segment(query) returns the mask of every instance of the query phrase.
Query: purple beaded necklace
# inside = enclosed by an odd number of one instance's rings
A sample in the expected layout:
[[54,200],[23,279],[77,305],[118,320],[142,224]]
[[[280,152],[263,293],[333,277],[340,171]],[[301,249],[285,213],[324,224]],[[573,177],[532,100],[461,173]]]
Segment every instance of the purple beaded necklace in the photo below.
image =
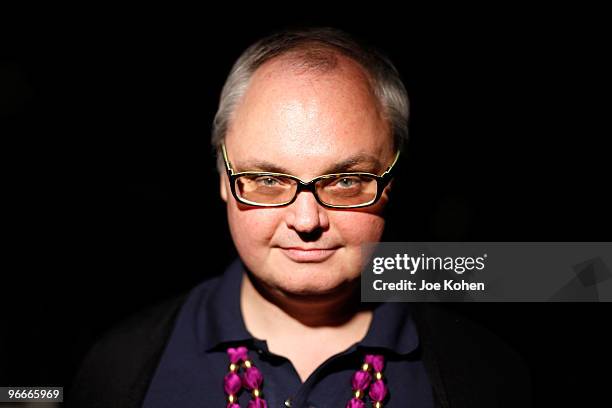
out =
[[[260,370],[255,367],[248,356],[248,351],[246,347],[241,346],[236,348],[228,348],[227,353],[230,360],[229,371],[224,378],[224,389],[227,396],[228,403],[226,408],[241,408],[237,402],[237,395],[243,387],[251,392],[252,398],[248,404],[248,408],[268,408],[267,402],[262,396],[261,388],[263,381],[263,376]],[[374,408],[381,408],[388,391],[387,387],[383,380],[384,357],[382,355],[366,354],[362,368],[352,375],[352,384],[353,396],[348,402],[345,408],[365,408],[366,404],[364,400],[367,388],[370,387],[368,395]],[[243,367],[242,373],[238,372]],[[375,381],[371,382],[374,377]]]

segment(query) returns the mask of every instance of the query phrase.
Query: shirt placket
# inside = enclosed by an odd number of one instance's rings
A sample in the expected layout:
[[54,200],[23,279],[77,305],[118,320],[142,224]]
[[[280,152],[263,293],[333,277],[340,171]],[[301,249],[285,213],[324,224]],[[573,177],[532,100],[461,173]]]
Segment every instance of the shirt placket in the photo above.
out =
[[[264,377],[264,394],[268,403],[269,407],[304,408],[325,408],[312,402],[310,398],[321,376],[324,375],[328,367],[338,359],[356,351],[354,347],[340,354],[331,357],[318,367],[308,378],[304,383],[302,383],[296,370],[291,361],[284,357],[274,354],[270,352],[265,341],[261,341],[255,340],[254,345],[260,361],[265,364],[266,374]],[[265,384],[266,378],[270,378],[269,383],[272,389],[276,390],[275,395],[265,393]],[[346,387],[350,387],[350,383],[346,382]]]

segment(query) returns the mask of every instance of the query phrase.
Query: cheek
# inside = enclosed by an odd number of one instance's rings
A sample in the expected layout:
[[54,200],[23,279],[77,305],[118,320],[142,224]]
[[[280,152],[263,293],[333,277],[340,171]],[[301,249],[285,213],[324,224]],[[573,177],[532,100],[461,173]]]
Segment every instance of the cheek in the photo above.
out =
[[366,254],[363,250],[363,244],[374,242],[379,242],[385,226],[385,221],[383,217],[377,214],[365,212],[348,212],[335,213],[332,221],[338,234],[342,238],[344,246],[342,253],[342,257],[335,261],[340,263],[338,268],[343,278],[357,279],[360,275],[365,265],[366,259]]
[[240,209],[234,199],[230,199],[227,204],[228,222],[233,240],[238,250],[242,254],[249,254],[252,256],[256,255],[257,250],[268,245],[276,230],[279,220],[276,210],[272,209],[255,209],[251,208],[247,209]]
[[346,246],[351,247],[356,247],[368,242],[378,242],[382,235],[385,225],[385,220],[381,215],[367,212],[347,211],[345,212],[335,212],[330,220],[332,224],[341,236]]

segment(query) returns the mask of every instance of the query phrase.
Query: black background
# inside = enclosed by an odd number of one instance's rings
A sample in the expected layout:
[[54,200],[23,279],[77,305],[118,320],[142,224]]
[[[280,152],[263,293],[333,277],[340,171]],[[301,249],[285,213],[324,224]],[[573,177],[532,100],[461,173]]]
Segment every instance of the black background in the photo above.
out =
[[[328,25],[342,28],[389,54],[401,72],[411,99],[410,144],[402,159],[399,191],[393,201],[388,239],[403,241],[610,241],[609,158],[609,130],[603,127],[609,104],[604,87],[604,27],[598,10],[508,5],[493,9],[485,6],[435,7],[431,9],[338,10],[289,3],[274,9],[229,11],[164,9],[58,9],[3,13],[2,59],[0,65],[0,92],[3,223],[2,322],[0,329],[0,385],[68,385],[81,358],[94,339],[119,320],[149,304],[189,289],[206,277],[219,274],[235,254],[226,225],[209,139],[219,93],[232,63],[251,42],[277,28],[300,25]],[[449,304],[495,332],[524,356],[532,370],[536,406],[591,406],[604,401],[607,376],[597,374],[611,365],[610,304],[512,304]]]

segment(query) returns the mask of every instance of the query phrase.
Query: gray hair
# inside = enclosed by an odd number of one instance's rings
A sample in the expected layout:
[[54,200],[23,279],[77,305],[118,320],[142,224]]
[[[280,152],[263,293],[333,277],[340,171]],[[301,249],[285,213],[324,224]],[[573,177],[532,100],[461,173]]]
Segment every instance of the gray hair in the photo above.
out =
[[331,28],[313,28],[302,30],[289,30],[276,33],[258,41],[245,50],[233,66],[221,92],[219,106],[213,122],[212,137],[212,145],[218,158],[218,170],[225,168],[220,150],[235,109],[245,93],[254,72],[266,62],[281,56],[293,54],[295,60],[299,62],[299,67],[310,70],[327,71],[334,69],[337,62],[335,55],[339,54],[349,57],[361,65],[368,77],[372,89],[379,102],[379,106],[392,131],[395,149],[402,149],[408,137],[409,102],[406,90],[397,70],[390,60],[375,50],[359,44],[347,34],[339,30]]

